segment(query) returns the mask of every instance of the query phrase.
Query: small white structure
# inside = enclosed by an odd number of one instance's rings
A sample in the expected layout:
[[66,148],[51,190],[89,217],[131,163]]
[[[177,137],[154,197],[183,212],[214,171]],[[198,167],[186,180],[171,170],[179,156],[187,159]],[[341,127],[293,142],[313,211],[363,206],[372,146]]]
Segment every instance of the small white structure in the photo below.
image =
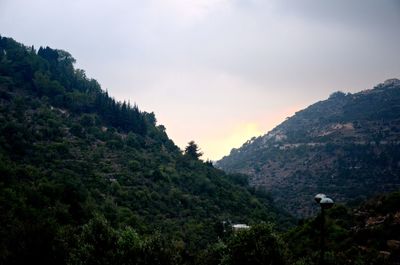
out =
[[251,227],[245,224],[233,224],[232,227],[233,231],[236,232],[242,230],[248,229]]

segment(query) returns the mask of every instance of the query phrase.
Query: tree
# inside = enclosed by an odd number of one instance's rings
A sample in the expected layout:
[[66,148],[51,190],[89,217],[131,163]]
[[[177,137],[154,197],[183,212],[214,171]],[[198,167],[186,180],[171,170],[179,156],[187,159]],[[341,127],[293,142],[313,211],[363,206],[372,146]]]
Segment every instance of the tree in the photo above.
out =
[[199,159],[203,154],[200,150],[198,146],[194,141],[190,141],[185,149],[184,154],[194,159]]
[[100,265],[114,264],[115,259],[117,258],[118,234],[110,225],[103,215],[96,215],[89,223],[83,226],[81,234],[79,235],[77,248],[71,251],[69,263],[79,265]]
[[230,265],[244,265],[248,264],[255,265],[284,265],[288,264],[287,259],[287,251],[286,247],[282,241],[273,230],[271,224],[259,224],[247,230],[237,232],[236,234],[232,236],[227,245],[227,255],[225,256],[223,264]]

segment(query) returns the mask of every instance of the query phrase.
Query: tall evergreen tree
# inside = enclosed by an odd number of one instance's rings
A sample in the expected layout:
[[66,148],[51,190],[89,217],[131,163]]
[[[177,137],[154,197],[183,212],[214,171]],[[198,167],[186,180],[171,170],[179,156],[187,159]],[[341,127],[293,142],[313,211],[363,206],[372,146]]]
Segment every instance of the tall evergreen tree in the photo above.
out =
[[190,141],[188,144],[187,148],[186,146],[184,153],[186,153],[184,154],[196,160],[200,158],[203,154],[204,153],[200,152],[200,148],[198,146],[194,141]]

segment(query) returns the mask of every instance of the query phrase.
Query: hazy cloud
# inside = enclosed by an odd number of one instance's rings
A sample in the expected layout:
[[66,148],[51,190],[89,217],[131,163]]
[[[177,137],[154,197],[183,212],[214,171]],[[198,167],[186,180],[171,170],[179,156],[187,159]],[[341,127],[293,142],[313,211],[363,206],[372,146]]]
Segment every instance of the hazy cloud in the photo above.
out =
[[293,113],[297,109],[324,98],[335,90],[356,91],[367,88],[387,78],[400,77],[400,54],[398,46],[400,42],[400,0],[337,0],[333,1],[307,0],[153,0],[143,1],[121,0],[73,0],[69,1],[53,0],[0,0],[0,34],[11,37],[28,45],[42,46],[46,45],[70,51],[77,60],[77,66],[86,70],[89,76],[93,77],[118,98],[137,102],[141,108],[147,111],[155,111],[159,121],[167,126],[167,131],[176,143],[182,146],[191,139],[196,140],[208,157],[215,159],[230,151],[230,144],[239,145],[241,134],[244,142],[248,138],[249,131],[259,134],[272,128],[282,118]]

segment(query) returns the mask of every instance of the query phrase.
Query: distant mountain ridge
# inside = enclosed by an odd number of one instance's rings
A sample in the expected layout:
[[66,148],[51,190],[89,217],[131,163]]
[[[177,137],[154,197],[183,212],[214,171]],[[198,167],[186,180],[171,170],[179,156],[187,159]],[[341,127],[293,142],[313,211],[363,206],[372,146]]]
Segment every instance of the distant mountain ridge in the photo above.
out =
[[312,196],[319,192],[325,192],[338,201],[347,202],[366,198],[377,193],[400,189],[400,79],[390,79],[371,89],[352,94],[351,93],[335,92],[326,100],[318,102],[297,113],[263,136],[251,139],[238,149],[233,149],[230,154],[217,162],[217,167],[230,172],[239,172],[251,175],[250,185],[264,188],[271,193],[276,203],[298,217],[304,217],[313,214],[316,209],[313,205]]

